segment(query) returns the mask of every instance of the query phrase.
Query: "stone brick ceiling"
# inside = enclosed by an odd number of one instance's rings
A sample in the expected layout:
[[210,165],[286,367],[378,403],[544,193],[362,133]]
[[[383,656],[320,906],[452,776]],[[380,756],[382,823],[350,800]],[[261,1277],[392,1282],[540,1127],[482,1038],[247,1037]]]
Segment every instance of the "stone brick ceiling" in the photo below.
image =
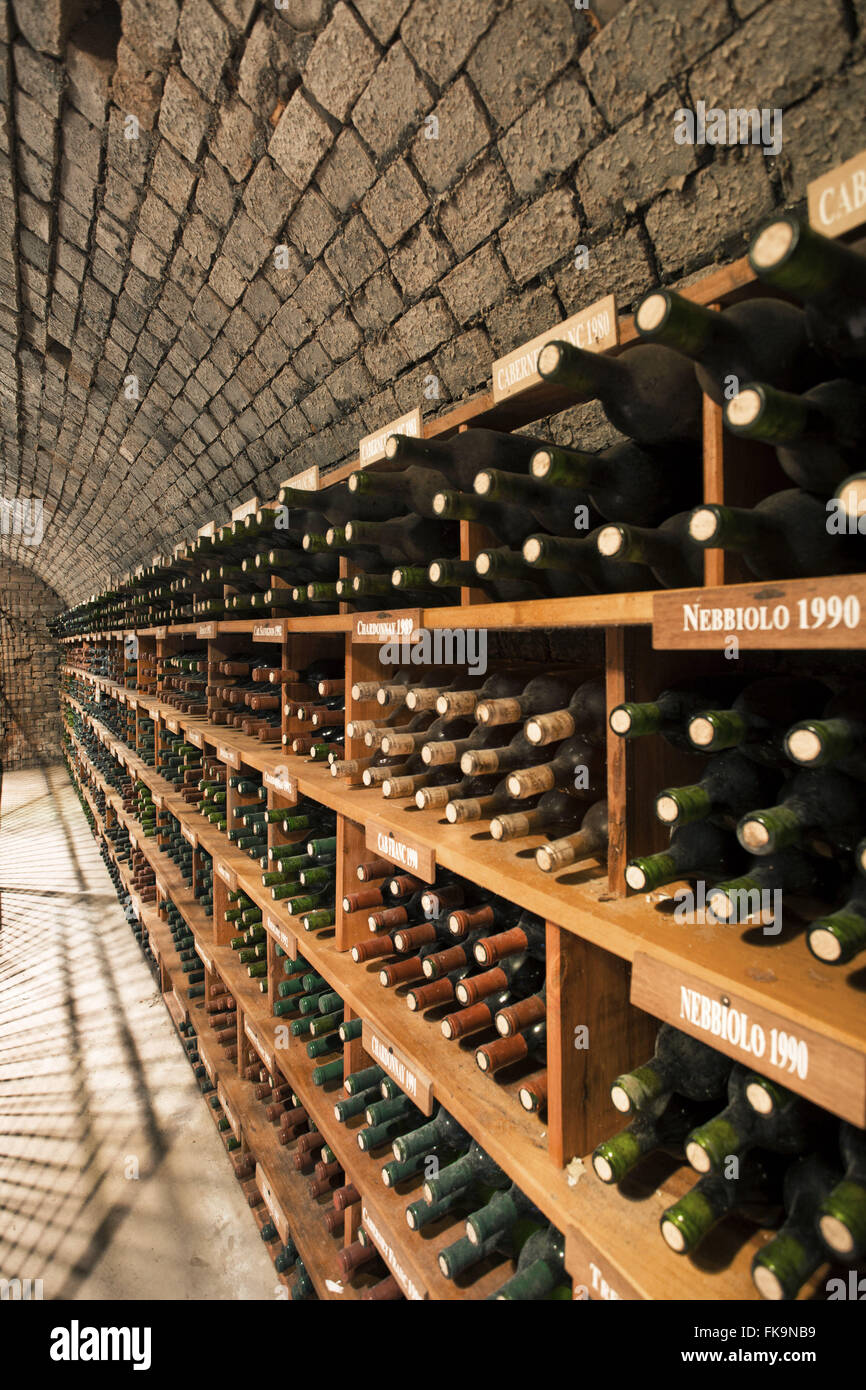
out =
[[[420,402],[428,412],[487,384],[492,358],[609,290],[624,310],[654,281],[673,282],[735,250],[772,207],[801,203],[807,179],[866,145],[864,0],[600,0],[594,18],[560,0],[119,0],[0,0],[0,409],[3,497],[43,497],[46,532],[41,546],[0,535],[0,552],[31,568],[72,603],[251,495],[274,496],[280,480],[315,462],[325,468],[355,453],[358,438]],[[774,161],[757,149],[707,150],[672,143],[673,110],[702,98],[723,104],[785,106],[786,152]],[[589,268],[574,264],[578,244],[590,247]]]

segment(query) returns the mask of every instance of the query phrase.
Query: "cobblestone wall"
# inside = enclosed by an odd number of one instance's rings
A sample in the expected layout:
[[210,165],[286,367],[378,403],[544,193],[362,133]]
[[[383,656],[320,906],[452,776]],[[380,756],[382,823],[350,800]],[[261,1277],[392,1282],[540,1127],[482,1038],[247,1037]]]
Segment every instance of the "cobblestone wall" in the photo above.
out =
[[[5,102],[0,137],[0,380],[4,494],[45,498],[45,538],[39,547],[0,537],[2,550],[35,569],[72,603],[254,492],[272,497],[280,479],[314,462],[326,467],[353,454],[359,437],[420,402],[431,412],[487,384],[492,358],[610,290],[624,310],[653,282],[677,283],[742,248],[751,229],[774,207],[800,205],[808,179],[866,145],[866,0],[598,0],[594,13],[565,0],[126,0],[0,0],[0,76]],[[676,144],[673,112],[697,102],[784,109],[783,152]],[[595,411],[560,416],[553,428],[562,440],[601,438]]]
[[0,764],[5,771],[58,761],[60,745],[60,724],[58,690],[58,648],[49,635],[46,621],[63,607],[59,597],[29,570],[0,561]]

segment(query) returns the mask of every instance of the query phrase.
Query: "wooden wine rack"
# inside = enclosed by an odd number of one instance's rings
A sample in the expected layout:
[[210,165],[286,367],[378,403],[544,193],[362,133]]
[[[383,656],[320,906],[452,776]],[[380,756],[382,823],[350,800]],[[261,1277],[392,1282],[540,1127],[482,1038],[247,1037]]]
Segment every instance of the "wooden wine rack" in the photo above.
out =
[[[681,1259],[658,1236],[658,1216],[693,1180],[690,1170],[664,1168],[619,1192],[596,1181],[585,1155],[617,1125],[607,1089],[613,1076],[649,1055],[659,1018],[691,1032],[859,1126],[866,1126],[866,1045],[862,964],[834,970],[813,960],[796,929],[762,938],[749,927],[713,928],[678,924],[670,911],[675,884],[656,894],[628,896],[623,871],[632,854],[661,848],[666,836],[650,810],[655,791],[678,780],[690,780],[697,763],[654,740],[608,740],[609,856],[605,864],[589,860],[554,875],[541,874],[527,854],[543,836],[499,845],[474,825],[446,825],[436,813],[385,801],[380,793],[333,778],[329,769],[201,718],[180,714],[158,698],[72,666],[63,669],[116,698],[155,726],[157,750],[166,734],[179,732],[231,769],[262,772],[270,807],[288,807],[304,795],[336,811],[338,831],[337,923],[334,932],[308,934],[262,886],[257,866],[69,695],[64,700],[214,861],[215,923],[205,916],[172,862],[141,835],[137,841],[165,892],[183,914],[207,969],[208,991],[220,980],[237,1000],[239,1037],[255,1038],[261,1056],[289,1081],[358,1189],[407,1296],[443,1299],[484,1296],[508,1275],[500,1268],[465,1286],[442,1278],[435,1255],[459,1230],[429,1239],[409,1231],[403,1216],[407,1198],[382,1185],[378,1162],[357,1149],[354,1132],[360,1122],[336,1123],[332,1087],[316,1088],[302,1041],[277,1047],[274,946],[299,951],[345,1000],[346,1010],[395,1051],[564,1234],[576,1299],[757,1299],[749,1274],[750,1260],[767,1235],[727,1222],[702,1245],[700,1259]],[[472,1051],[444,1042],[437,1027],[410,1013],[398,992],[382,990],[370,969],[353,964],[349,948],[367,933],[360,914],[348,915],[338,906],[359,862],[374,857],[367,834],[383,829],[435,863],[541,916],[547,922],[548,1111],[545,1123],[518,1107],[513,1084],[492,1082],[475,1067]],[[722,640],[699,656],[669,635],[672,613],[723,585],[726,605],[753,602],[767,591],[791,608],[814,595],[816,580],[750,583],[738,560],[709,550],[702,589],[491,603],[464,589],[461,606],[422,609],[422,628],[596,629],[602,644],[608,708],[624,699],[650,698],[671,679],[727,670]],[[352,641],[352,615],[346,611],[324,617],[209,622],[139,629],[139,684],[152,679],[153,659],[205,642],[213,659],[254,641],[274,666],[303,667],[318,655],[344,655],[347,675],[346,719],[371,715],[374,707],[356,705],[349,692],[352,681],[383,678],[375,647]],[[357,1298],[358,1289],[337,1279],[333,1243],[258,1105],[250,1105],[231,1065],[209,1057],[235,1110],[244,1140],[287,1218],[320,1298]],[[747,507],[786,483],[772,451],[724,434],[719,407],[704,399],[703,499]],[[746,1012],[769,1036],[775,1027],[809,1043],[808,1075],[791,1075],[705,1032],[684,1011],[684,992]],[[498,404],[486,393],[424,424],[424,436],[444,438],[473,425],[510,431],[570,405],[557,389],[542,384]],[[222,915],[227,889],[237,887],[261,908],[269,942],[269,993],[260,994],[230,948]],[[762,671],[775,652],[860,651],[866,647],[866,621],[819,634],[813,625],[743,640],[739,670]],[[165,925],[151,905],[140,912],[158,948],[166,1003],[195,1020],[204,1055],[209,1054],[198,1001],[188,1000]],[[697,281],[681,292],[700,303],[719,306],[762,291],[743,258]],[[488,538],[475,523],[461,523],[461,556],[472,559]],[[63,639],[85,654],[93,642],[119,643],[129,633],[103,632]],[[136,832],[119,799],[90,765],[112,815]],[[866,592],[866,576],[843,576],[832,586],[844,594]],[[360,1039],[346,1045],[346,1071],[368,1064]],[[618,351],[636,338],[632,319],[623,317]],[[347,1211],[345,1241],[353,1240],[361,1210]],[[354,470],[354,460],[324,477],[327,486]],[[823,1286],[825,1267],[800,1295],[808,1298]],[[574,1045],[580,1027],[589,1029],[589,1049]],[[82,788],[101,825],[89,788]],[[360,752],[347,740],[346,758]]]

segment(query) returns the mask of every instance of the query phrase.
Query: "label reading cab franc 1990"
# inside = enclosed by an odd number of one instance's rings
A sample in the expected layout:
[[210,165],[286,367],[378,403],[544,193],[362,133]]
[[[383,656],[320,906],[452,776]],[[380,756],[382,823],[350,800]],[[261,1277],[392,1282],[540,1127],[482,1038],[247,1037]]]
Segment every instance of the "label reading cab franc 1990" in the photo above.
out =
[[432,884],[435,880],[436,866],[435,851],[433,847],[421,845],[408,840],[401,832],[396,832],[387,827],[372,824],[366,826],[365,839],[366,848],[373,850],[379,855],[390,860],[403,869]]
[[280,768],[273,772],[263,771],[263,781],[266,786],[292,800],[297,801],[297,779],[289,775],[286,769]]

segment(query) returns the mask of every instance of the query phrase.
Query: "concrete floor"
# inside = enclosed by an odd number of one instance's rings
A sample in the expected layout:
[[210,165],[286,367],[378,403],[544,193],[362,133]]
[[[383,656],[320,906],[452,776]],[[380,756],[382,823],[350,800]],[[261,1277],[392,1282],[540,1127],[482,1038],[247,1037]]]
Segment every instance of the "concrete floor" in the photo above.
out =
[[0,805],[0,1279],[42,1279],[44,1299],[271,1299],[285,1297],[148,967],[129,928],[63,766],[4,775]]

